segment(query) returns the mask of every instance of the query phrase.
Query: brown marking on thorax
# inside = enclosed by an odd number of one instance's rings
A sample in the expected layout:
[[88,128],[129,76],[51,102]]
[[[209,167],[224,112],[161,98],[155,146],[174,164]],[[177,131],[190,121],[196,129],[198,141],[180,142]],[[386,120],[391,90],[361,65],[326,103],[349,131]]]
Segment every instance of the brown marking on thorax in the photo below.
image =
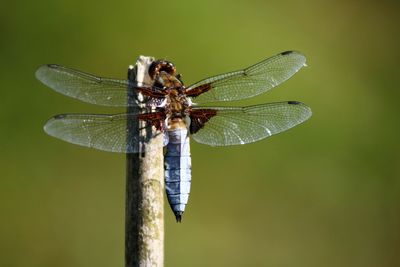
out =
[[217,111],[213,109],[209,109],[203,108],[205,109],[193,109],[190,114],[191,123],[190,126],[190,133],[193,134],[197,132],[204,127],[204,126],[210,119],[216,115],[217,115]]
[[176,118],[174,117],[182,118],[184,117],[187,106],[188,101],[184,93],[184,87],[181,81],[174,76],[168,74],[164,72],[161,72],[159,77],[163,82],[164,90],[166,90],[167,99],[166,110],[170,118]]
[[186,90],[185,93],[188,96],[192,97],[196,97],[208,91],[212,88],[210,83],[206,83],[208,84],[203,84],[191,89]]

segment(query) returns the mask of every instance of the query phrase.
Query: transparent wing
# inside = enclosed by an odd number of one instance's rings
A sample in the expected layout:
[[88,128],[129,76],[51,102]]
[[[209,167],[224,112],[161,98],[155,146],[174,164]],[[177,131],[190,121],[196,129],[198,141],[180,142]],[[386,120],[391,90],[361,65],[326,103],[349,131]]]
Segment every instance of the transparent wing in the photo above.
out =
[[194,102],[199,103],[239,100],[249,98],[265,92],[285,81],[297,72],[301,67],[305,66],[306,58],[301,53],[293,51],[287,51],[267,59],[245,69],[216,76],[205,79],[188,87],[186,93],[189,96],[194,97]]
[[[144,138],[144,134],[138,135],[128,131],[128,122],[131,126],[133,121],[138,120],[138,114],[97,115],[93,114],[65,114],[59,115],[52,118],[45,124],[44,129],[47,134],[70,143],[93,148],[105,151],[125,153],[135,153],[142,152],[150,137]],[[142,130],[146,130],[146,126]]]
[[49,87],[60,93],[70,97],[76,98],[82,101],[105,106],[137,106],[136,102],[132,100],[128,101],[127,92],[128,94],[128,80],[111,79],[99,77],[76,70],[53,64],[40,66],[36,73],[36,78]]
[[311,109],[303,103],[293,101],[285,102],[271,103],[253,106],[243,107],[210,107],[203,108],[197,107],[193,109],[194,119],[192,116],[191,121],[200,124],[190,129],[197,129],[192,136],[197,142],[214,146],[223,146],[243,144],[254,142],[289,129],[307,120],[312,114]]

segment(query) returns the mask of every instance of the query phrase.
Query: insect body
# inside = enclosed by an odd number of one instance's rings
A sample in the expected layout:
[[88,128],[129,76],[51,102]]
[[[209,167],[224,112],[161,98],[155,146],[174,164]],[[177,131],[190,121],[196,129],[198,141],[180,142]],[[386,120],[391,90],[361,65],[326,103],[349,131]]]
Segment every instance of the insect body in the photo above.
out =
[[[48,134],[68,142],[111,152],[134,153],[140,152],[144,141],[136,136],[127,134],[131,121],[140,121],[156,129],[165,136],[166,153],[164,158],[166,190],[169,202],[177,220],[180,221],[189,197],[191,181],[191,165],[189,137],[200,143],[215,146],[223,146],[244,144],[254,142],[289,129],[307,120],[311,115],[311,109],[304,104],[296,101],[288,101],[241,107],[198,106],[197,104],[240,100],[256,96],[269,90],[288,79],[305,65],[306,58],[299,52],[287,51],[262,61],[245,69],[214,76],[185,87],[173,64],[163,60],[154,61],[147,72],[153,82],[149,84],[135,84],[135,81],[103,78],[57,65],[43,65],[36,71],[36,77],[46,85],[63,94],[90,103],[108,106],[135,107],[137,111],[114,115],[74,114],[57,115],[48,121],[44,128]],[[133,95],[141,94],[143,98],[127,97]]]

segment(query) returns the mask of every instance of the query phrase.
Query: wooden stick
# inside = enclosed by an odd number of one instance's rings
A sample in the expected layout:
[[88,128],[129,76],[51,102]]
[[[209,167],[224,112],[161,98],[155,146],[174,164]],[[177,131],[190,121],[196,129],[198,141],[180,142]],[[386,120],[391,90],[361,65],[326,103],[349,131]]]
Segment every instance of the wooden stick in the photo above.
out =
[[[147,140],[146,145],[143,149],[143,153],[127,154],[126,199],[125,262],[125,267],[163,266],[164,256],[164,210],[163,196],[164,192],[163,161],[163,152],[162,148],[163,138],[162,134],[156,135],[154,127],[145,126],[144,122],[135,120],[128,122],[128,138],[131,135],[142,140]],[[131,83],[137,83],[138,87],[144,84],[150,84],[151,80],[148,74],[149,65],[154,61],[155,58],[140,56],[135,66],[129,66],[128,77]],[[129,107],[128,114],[138,110],[134,107]],[[127,98],[137,97],[139,98],[144,96],[138,95],[131,95],[131,91]]]

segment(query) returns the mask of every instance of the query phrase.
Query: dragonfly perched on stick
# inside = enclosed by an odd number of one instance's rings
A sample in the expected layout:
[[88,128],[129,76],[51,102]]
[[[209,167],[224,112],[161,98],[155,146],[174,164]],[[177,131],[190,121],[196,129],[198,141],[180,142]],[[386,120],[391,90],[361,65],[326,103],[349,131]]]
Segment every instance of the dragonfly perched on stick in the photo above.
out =
[[164,134],[166,150],[164,159],[166,194],[177,221],[180,221],[189,197],[191,181],[191,165],[189,137],[200,143],[215,146],[224,146],[246,144],[260,140],[289,129],[307,120],[312,113],[309,107],[299,101],[288,101],[241,107],[197,106],[198,104],[242,100],[262,94],[287,80],[306,64],[306,58],[300,52],[287,51],[266,59],[248,68],[215,76],[202,80],[187,87],[183,83],[181,77],[172,63],[164,60],[155,60],[147,70],[151,81],[146,84],[138,84],[132,80],[112,79],[99,77],[76,70],[53,64],[41,66],[36,73],[36,77],[47,86],[62,94],[93,104],[118,107],[130,107],[137,111],[111,115],[83,114],[65,114],[52,117],[43,128],[50,135],[68,142],[105,151],[127,153],[140,153],[146,141],[134,135],[128,135],[130,122],[141,122],[156,129],[160,133]]

